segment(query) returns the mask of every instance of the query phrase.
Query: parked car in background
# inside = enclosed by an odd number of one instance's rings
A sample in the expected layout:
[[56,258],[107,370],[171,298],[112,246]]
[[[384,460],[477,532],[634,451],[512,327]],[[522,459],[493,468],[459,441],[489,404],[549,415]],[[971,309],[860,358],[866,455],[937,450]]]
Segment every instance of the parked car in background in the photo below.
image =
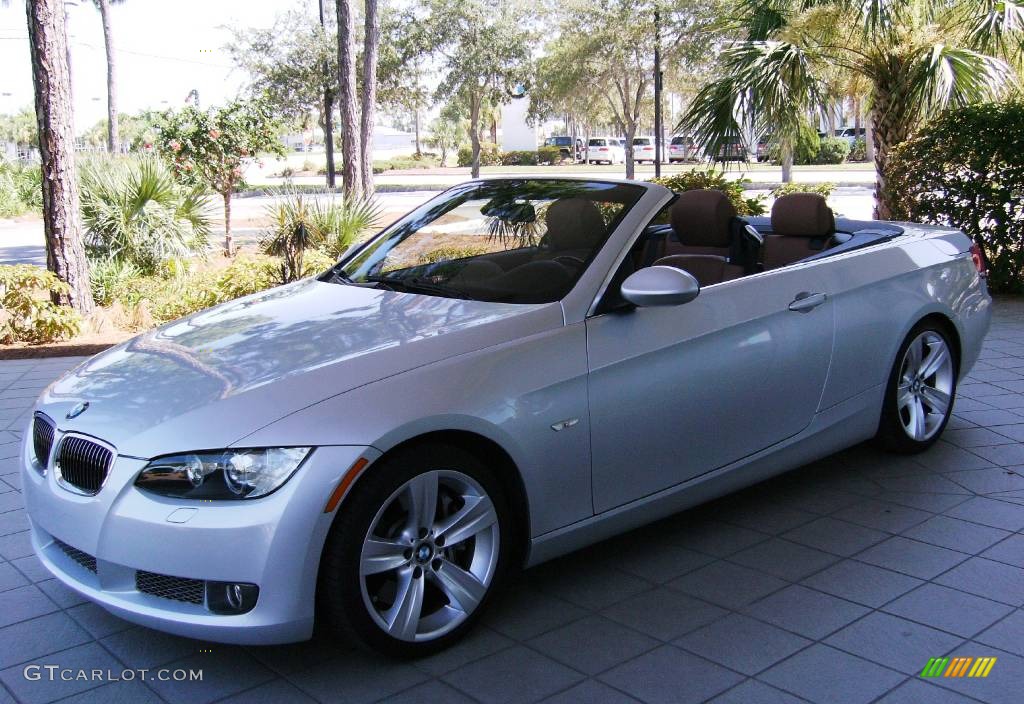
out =
[[758,141],[756,149],[756,158],[757,162],[762,163],[769,161],[772,142],[772,134],[765,134]]
[[836,137],[844,139],[852,149],[858,138],[864,138],[864,130],[862,127],[859,131],[859,135],[857,129],[853,127],[847,127],[840,129],[836,129],[834,133]]
[[582,157],[584,149],[582,139],[576,138],[575,140],[570,136],[556,136],[545,139],[544,146],[553,146],[558,147],[563,159],[570,159],[574,161],[579,161]]
[[[318,621],[333,648],[355,640],[396,656],[422,656],[451,644],[470,630],[512,569],[537,564],[747,486],[872,438],[885,449],[906,454],[924,451],[939,439],[951,415],[958,384],[978,358],[992,313],[981,252],[968,236],[950,227],[837,219],[819,194],[789,194],[775,200],[770,217],[740,218],[724,193],[705,189],[676,194],[657,183],[606,179],[517,178],[470,181],[451,188],[362,243],[324,274],[238,299],[147,332],[77,366],[43,390],[24,433],[18,462],[31,544],[43,567],[81,596],[134,623],[192,638],[243,644],[269,644],[308,639]],[[815,491],[806,474],[793,477],[792,489]]]
[[634,159],[638,164],[646,161],[653,164],[656,158],[656,147],[654,137],[637,137],[633,139],[633,153]]
[[691,138],[683,136],[673,136],[669,144],[667,151],[669,163],[679,162],[694,161],[697,159],[698,150],[695,141]]
[[625,152],[622,143],[618,138],[606,137],[596,137],[589,139],[586,152],[586,163],[606,163],[610,164],[621,163],[625,163]]

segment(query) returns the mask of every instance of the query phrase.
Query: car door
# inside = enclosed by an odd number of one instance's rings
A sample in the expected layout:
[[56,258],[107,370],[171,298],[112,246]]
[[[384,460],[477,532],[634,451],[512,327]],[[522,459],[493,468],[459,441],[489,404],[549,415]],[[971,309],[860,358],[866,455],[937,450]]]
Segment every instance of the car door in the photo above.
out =
[[834,334],[834,316],[824,261],[783,268],[708,287],[691,302],[678,306],[639,308],[596,315],[586,320],[589,373],[594,507],[598,513],[670,487],[768,448],[806,428],[818,409],[830,363]]

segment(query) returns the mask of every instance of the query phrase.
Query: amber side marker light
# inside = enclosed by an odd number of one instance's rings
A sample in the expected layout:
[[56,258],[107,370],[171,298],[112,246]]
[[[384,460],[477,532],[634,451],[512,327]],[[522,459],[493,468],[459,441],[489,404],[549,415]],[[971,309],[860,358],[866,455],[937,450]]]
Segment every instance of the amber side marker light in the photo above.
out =
[[360,457],[349,469],[343,477],[336,488],[332,493],[324,509],[324,513],[332,513],[335,509],[351,485],[362,472],[369,463],[369,460]]

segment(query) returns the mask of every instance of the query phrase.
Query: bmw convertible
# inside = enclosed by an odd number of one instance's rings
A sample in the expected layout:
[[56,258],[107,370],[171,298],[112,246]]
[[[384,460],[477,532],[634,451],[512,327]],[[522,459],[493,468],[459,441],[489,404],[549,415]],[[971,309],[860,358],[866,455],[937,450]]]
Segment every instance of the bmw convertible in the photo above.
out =
[[982,254],[966,235],[949,228],[836,218],[820,195],[794,194],[776,199],[769,217],[742,218],[720,191],[674,192],[643,182],[532,178],[472,181],[449,189],[350,251],[323,275],[226,303],[153,330],[90,359],[51,385],[38,400],[22,454],[23,484],[34,548],[46,567],[70,588],[126,620],[182,635],[223,642],[262,644],[303,640],[318,626],[389,654],[416,656],[443,648],[470,630],[507,575],[865,441],[902,453],[924,452],[939,437],[949,419],[957,385],[977,358],[992,315]]

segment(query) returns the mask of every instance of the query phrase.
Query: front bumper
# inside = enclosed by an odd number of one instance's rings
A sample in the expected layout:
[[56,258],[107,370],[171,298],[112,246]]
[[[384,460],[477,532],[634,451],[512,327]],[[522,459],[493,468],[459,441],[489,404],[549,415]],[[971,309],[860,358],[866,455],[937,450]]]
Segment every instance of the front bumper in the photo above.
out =
[[[317,572],[322,548],[334,515],[322,513],[326,502],[347,469],[369,448],[354,446],[318,447],[294,476],[272,495],[251,501],[195,502],[155,496],[133,488],[134,479],[146,461],[116,456],[104,487],[94,496],[79,496],[58,485],[51,471],[41,473],[31,450],[31,432],[26,432],[22,452],[23,492],[30,521],[33,547],[44,565],[69,588],[128,621],[187,637],[228,643],[263,644],[290,642],[309,638],[313,629]],[[215,615],[205,605],[155,596],[136,589],[136,571],[194,580],[258,584],[260,594],[253,610],[237,615]],[[86,555],[70,556],[67,546]]]

